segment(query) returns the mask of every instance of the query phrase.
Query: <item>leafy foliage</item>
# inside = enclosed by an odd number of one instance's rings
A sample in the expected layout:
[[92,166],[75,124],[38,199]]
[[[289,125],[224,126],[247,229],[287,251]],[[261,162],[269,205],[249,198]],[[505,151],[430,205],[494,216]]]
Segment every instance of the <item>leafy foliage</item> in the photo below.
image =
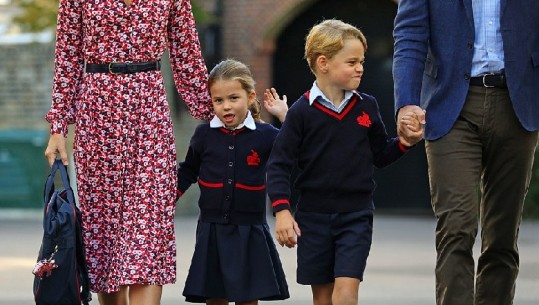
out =
[[[54,29],[56,25],[58,8],[58,0],[13,0],[14,5],[21,8],[22,13],[14,18],[14,22],[19,25],[20,25],[23,30],[29,32],[40,32],[47,29]],[[191,0],[193,11],[197,24],[203,24],[208,20],[209,16],[202,7],[196,0]]]
[[22,12],[21,14],[15,17],[13,21],[21,26],[24,31],[33,32],[39,32],[55,26],[57,17],[58,5],[58,0],[14,0],[13,4],[21,8]]

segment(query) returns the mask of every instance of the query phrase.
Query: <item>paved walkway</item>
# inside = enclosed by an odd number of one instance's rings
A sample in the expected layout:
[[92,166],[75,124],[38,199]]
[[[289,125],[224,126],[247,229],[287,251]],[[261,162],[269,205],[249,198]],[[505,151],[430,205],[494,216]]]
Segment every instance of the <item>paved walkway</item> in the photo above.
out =
[[[382,215],[375,216],[374,238],[373,245],[366,269],[365,280],[360,289],[360,304],[375,305],[434,305],[434,279],[433,272],[435,256],[433,232],[435,226],[434,219],[429,216],[400,216]],[[40,213],[27,213],[8,212],[0,210],[0,305],[33,305],[32,287],[33,277],[31,273],[38,250],[42,232]],[[521,271],[518,279],[515,305],[539,305],[539,222],[524,222],[520,232]],[[186,304],[181,296],[183,285],[194,245],[196,218],[182,216],[177,219],[176,223],[178,247],[178,284],[165,286],[162,305],[175,305]],[[295,283],[295,249],[279,248],[280,253],[288,279],[292,299],[281,302],[260,302],[264,304],[310,305],[310,288]],[[90,304],[97,305],[97,299]]]

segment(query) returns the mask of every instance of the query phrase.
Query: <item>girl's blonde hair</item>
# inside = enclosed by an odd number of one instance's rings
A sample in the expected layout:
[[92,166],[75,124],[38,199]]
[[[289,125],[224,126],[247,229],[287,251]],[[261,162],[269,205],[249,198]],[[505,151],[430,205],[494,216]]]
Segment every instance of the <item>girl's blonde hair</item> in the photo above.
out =
[[367,49],[367,42],[365,37],[359,29],[349,24],[339,20],[333,19],[326,20],[312,27],[306,38],[304,59],[306,59],[310,68],[313,73],[316,73],[316,61],[319,56],[323,55],[329,58],[331,58],[343,48],[345,39],[355,38],[360,40],[366,52]]
[[[239,82],[244,90],[250,93],[256,93],[255,88],[256,83],[248,66],[241,62],[233,59],[226,59],[217,64],[209,73],[208,83],[208,87],[211,87],[216,81],[223,80],[235,80]],[[257,122],[261,122],[261,107],[257,98],[249,107],[252,116]]]

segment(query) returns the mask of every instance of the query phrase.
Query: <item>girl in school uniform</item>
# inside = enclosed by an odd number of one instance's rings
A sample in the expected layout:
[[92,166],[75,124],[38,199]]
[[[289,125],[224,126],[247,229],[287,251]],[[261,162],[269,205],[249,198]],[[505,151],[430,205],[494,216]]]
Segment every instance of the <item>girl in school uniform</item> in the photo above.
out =
[[[266,221],[266,166],[278,129],[260,120],[260,106],[256,98],[255,83],[247,66],[235,60],[225,60],[214,67],[209,76],[209,88],[215,115],[210,122],[199,125],[192,136],[185,160],[180,163],[178,171],[178,189],[180,197],[193,183],[198,182],[200,189],[199,206],[200,210],[195,249],[183,293],[187,302],[199,302],[209,304],[227,304],[231,302],[243,305],[258,304],[258,300],[282,300],[289,297],[288,287],[278,254]],[[268,111],[283,121],[287,111],[286,96],[281,100],[274,89],[265,91],[264,105]]]

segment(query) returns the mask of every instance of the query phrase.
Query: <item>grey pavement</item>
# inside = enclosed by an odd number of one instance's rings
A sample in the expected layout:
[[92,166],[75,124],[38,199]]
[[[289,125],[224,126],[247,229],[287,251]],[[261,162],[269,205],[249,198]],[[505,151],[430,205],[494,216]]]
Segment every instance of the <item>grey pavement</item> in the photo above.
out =
[[[365,275],[365,279],[360,288],[360,304],[373,305],[434,305],[434,279],[433,270],[435,261],[434,236],[435,223],[432,216],[405,216],[387,215],[377,212],[375,219],[373,244]],[[33,305],[32,285],[33,279],[31,271],[35,261],[41,237],[41,217],[39,212],[30,212],[6,211],[0,209],[0,305]],[[521,227],[519,248],[521,253],[521,269],[517,284],[515,305],[539,305],[539,222],[525,221]],[[194,245],[196,217],[181,216],[176,219],[178,250],[178,279],[176,284],[165,286],[161,305],[171,305],[186,304],[181,296],[183,285]],[[311,304],[310,287],[295,284],[295,249],[279,248],[290,288],[291,299],[280,302],[261,302],[261,304],[285,304],[304,305]],[[476,242],[476,257],[479,250]],[[268,217],[271,226],[273,218]],[[97,305],[97,299],[90,304]]]

